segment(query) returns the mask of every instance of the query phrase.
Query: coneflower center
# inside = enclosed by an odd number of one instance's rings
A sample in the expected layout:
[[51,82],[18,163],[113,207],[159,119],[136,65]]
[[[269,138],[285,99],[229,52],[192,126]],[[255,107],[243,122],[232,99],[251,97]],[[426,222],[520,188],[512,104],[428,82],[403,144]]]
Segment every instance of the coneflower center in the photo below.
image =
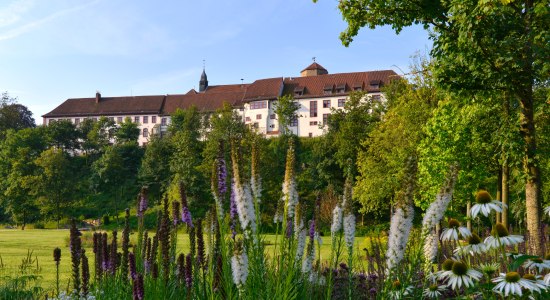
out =
[[393,285],[394,289],[399,289],[401,286],[401,284],[399,280],[395,280],[392,285]]
[[498,237],[505,237],[509,235],[509,233],[506,227],[501,223],[498,223],[494,226],[493,231],[493,235],[497,236]]
[[460,223],[455,219],[450,219],[449,222],[449,228],[455,228],[455,229],[459,227],[460,225]]
[[476,245],[481,243],[481,239],[476,233],[472,233],[472,234],[468,239],[468,243],[471,245]]
[[450,271],[452,269],[454,262],[452,259],[446,259],[442,264],[442,269],[446,271]]
[[487,191],[483,190],[480,190],[476,195],[476,202],[480,204],[486,204],[491,202],[492,200],[491,196]]
[[536,277],[532,274],[525,274],[523,277],[523,278],[528,280],[535,281],[536,279]]
[[434,284],[433,284],[429,286],[429,290],[432,291],[437,291],[438,289],[438,285]]
[[460,276],[466,275],[468,271],[468,268],[466,264],[462,262],[458,261],[453,262],[452,271],[455,275]]
[[506,283],[507,282],[514,283],[519,281],[521,278],[521,276],[516,272],[508,272],[505,276]]

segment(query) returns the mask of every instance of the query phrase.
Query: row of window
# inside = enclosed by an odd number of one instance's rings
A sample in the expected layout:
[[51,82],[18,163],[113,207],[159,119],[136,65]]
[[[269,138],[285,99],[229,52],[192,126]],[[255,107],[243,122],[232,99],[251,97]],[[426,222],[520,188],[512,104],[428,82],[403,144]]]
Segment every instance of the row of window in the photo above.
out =
[[[66,120],[73,121],[75,125],[79,125],[82,121],[87,119],[91,119],[94,121],[98,121],[98,117],[94,117],[90,118],[74,118],[74,122],[71,118],[67,118],[63,119],[64,118],[56,119],[50,119],[48,120],[48,124],[49,124],[55,121],[62,120]],[[148,124],[149,122],[149,116],[143,116],[141,120],[142,120],[141,124]],[[168,118],[165,117],[161,118],[161,125],[166,127],[167,123],[167,119]],[[151,123],[156,125],[157,121],[157,116],[151,116]],[[123,122],[124,117],[116,117],[116,123],[120,124],[121,123]],[[134,118],[134,122],[136,123],[140,123],[140,116],[135,116]],[[108,117],[109,120],[114,121],[115,121],[115,117]]]

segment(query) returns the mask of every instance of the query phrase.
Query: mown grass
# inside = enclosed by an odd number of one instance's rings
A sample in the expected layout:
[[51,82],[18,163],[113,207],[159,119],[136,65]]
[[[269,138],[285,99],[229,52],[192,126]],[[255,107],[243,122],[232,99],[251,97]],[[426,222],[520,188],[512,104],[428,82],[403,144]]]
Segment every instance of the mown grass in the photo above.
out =
[[[63,229],[58,230],[40,229],[29,229],[25,230],[9,229],[0,229],[0,255],[1,259],[0,268],[0,277],[21,275],[22,271],[19,268],[30,253],[35,261],[26,271],[27,274],[39,275],[40,279],[38,283],[44,290],[49,291],[55,290],[55,263],[53,260],[53,252],[54,248],[58,247],[62,250],[62,254],[60,266],[60,287],[64,289],[69,285],[70,269],[70,254],[68,244],[69,230]],[[83,244],[90,262],[90,266],[93,266],[94,260],[94,255],[91,246],[91,232],[83,232]],[[186,254],[189,250],[189,242],[187,233],[180,232],[178,235],[178,252],[184,251]],[[264,242],[266,245],[266,255],[270,256],[274,253],[276,236],[272,234],[268,235],[264,235]],[[370,239],[366,237],[357,237],[355,247],[360,260],[364,255],[363,248],[367,247]],[[323,237],[323,242],[320,253],[322,260],[328,260],[330,255],[330,237]],[[136,235],[132,233],[131,240],[132,244],[136,239]],[[340,261],[346,261],[345,253]],[[279,244],[282,237],[278,237]],[[154,235],[152,231],[149,236]],[[118,236],[120,240],[120,231]],[[110,231],[109,238],[111,238]]]

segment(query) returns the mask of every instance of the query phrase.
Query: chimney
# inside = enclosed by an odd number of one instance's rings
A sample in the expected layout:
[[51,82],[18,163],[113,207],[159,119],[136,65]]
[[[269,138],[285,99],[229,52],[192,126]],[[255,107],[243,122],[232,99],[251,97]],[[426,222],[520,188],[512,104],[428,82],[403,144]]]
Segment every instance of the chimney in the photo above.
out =
[[95,102],[98,103],[99,103],[101,99],[101,95],[99,91],[96,91]]

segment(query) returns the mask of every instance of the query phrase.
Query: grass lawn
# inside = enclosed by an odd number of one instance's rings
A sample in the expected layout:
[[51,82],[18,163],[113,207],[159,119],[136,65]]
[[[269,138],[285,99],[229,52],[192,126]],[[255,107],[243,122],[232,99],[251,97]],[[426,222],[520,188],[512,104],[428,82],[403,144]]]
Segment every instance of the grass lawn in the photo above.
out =
[[[33,263],[27,268],[27,273],[39,275],[41,278],[39,285],[46,290],[55,290],[55,264],[53,260],[53,249],[57,247],[61,248],[62,252],[60,268],[60,284],[62,289],[67,289],[68,281],[70,274],[70,255],[68,244],[69,230],[65,229],[56,230],[50,229],[29,229],[25,230],[9,229],[0,229],[0,285],[5,276],[14,276],[21,273],[20,267],[24,259],[27,258],[29,252],[32,252]],[[355,244],[356,253],[360,255],[360,261],[364,262],[364,253],[361,249],[367,246],[369,242],[369,238],[361,237],[357,237]],[[187,253],[189,250],[189,243],[187,234],[181,232],[178,236],[178,251],[183,251]],[[330,237],[323,237],[323,243],[321,249],[321,257],[323,261],[329,259],[330,253]],[[274,253],[275,235],[265,235],[266,254],[270,256]],[[86,247],[86,253],[89,259],[90,267],[90,271],[93,275],[94,255],[91,248]],[[121,232],[118,233],[118,242],[120,247]],[[131,242],[136,240],[135,234],[131,236]],[[91,235],[91,232],[84,232],[84,236]],[[280,236],[277,241],[280,242],[281,238]],[[342,260],[347,259],[343,256]]]

